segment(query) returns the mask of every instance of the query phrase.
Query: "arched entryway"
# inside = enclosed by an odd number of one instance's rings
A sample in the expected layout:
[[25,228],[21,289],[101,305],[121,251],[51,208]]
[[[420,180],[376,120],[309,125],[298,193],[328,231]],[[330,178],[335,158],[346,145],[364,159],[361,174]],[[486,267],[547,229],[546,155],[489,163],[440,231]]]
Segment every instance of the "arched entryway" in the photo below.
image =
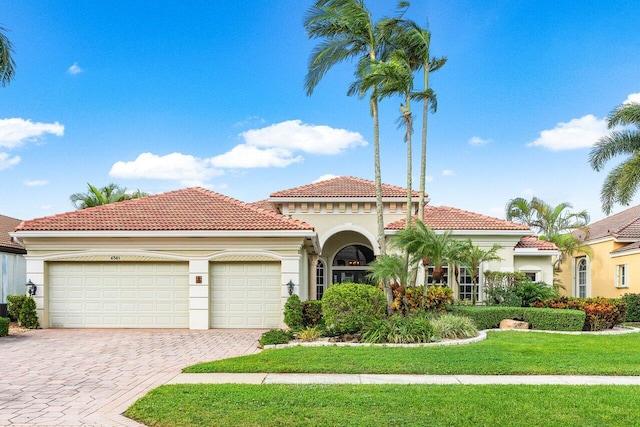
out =
[[337,252],[332,261],[332,283],[354,282],[357,283],[367,283],[368,281],[366,276],[369,269],[369,264],[375,260],[375,256],[372,249],[364,245],[358,244],[346,246]]

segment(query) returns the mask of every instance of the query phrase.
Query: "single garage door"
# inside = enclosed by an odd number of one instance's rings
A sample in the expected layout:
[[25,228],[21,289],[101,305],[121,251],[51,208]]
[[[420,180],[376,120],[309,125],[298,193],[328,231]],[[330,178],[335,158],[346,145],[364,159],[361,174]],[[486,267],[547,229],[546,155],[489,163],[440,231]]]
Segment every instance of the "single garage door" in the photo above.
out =
[[49,266],[49,313],[51,327],[82,328],[102,327],[145,328],[189,328],[188,291],[188,263],[180,263],[90,262],[51,262]]
[[275,328],[279,327],[283,318],[281,302],[280,263],[276,262],[216,262],[211,264],[210,279],[211,328]]

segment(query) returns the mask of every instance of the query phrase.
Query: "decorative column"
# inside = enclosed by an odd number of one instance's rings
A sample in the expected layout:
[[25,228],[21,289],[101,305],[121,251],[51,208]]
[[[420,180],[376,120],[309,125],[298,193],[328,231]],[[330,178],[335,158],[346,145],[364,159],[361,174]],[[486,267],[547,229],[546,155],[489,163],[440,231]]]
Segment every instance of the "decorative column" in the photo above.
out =
[[189,329],[209,329],[210,321],[210,308],[209,297],[210,293],[209,286],[209,260],[189,260]]

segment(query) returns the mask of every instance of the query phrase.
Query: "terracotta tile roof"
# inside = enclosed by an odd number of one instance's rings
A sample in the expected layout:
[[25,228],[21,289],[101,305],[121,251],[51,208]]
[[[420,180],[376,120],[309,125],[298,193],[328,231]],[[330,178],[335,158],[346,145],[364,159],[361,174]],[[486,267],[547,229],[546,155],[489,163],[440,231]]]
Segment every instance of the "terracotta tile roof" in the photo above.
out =
[[547,250],[552,251],[556,251],[560,249],[552,242],[541,240],[536,236],[523,236],[514,248],[519,249],[537,249],[543,251]]
[[261,208],[251,206],[235,199],[198,187],[189,188],[97,207],[79,210],[23,222],[17,229],[24,231],[232,231],[283,230],[313,230],[313,226],[301,221],[289,218]]
[[612,254],[617,253],[621,253],[627,251],[635,250],[640,249],[640,241],[638,241],[633,243],[629,243],[629,244],[614,250],[610,252]]
[[0,252],[8,252],[15,253],[26,254],[26,250],[19,244],[13,241],[11,237],[8,233],[13,232],[16,227],[21,223],[21,220],[13,218],[6,216],[0,215]]
[[640,205],[638,205],[588,225],[589,232],[585,236],[585,231],[581,230],[576,231],[573,233],[582,240],[593,240],[609,236],[620,238],[636,238],[640,239]]
[[258,201],[254,202],[248,204],[253,207],[262,209],[273,212],[279,214],[280,214],[280,212],[275,205],[268,200],[269,199],[266,199]]
[[[359,178],[348,176],[341,176],[335,178],[293,188],[276,192],[271,194],[271,198],[376,198],[375,186],[375,182]],[[382,195],[386,198],[399,198],[406,197],[406,191],[404,188],[386,184],[382,184]],[[419,197],[419,191],[413,191],[413,197]]]
[[[531,230],[528,226],[501,219],[488,216],[450,207],[442,206],[436,207],[430,206],[426,206],[423,220],[424,224],[436,230],[510,230],[527,232]],[[388,224],[384,229],[395,230],[399,230],[405,228],[405,218]]]

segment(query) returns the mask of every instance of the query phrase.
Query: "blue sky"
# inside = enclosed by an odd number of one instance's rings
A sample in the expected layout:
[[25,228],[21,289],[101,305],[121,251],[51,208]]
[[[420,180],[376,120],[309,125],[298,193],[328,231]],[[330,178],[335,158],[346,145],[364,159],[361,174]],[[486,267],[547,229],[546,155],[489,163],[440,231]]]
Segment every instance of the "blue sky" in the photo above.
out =
[[[301,20],[311,2],[294,0],[157,2],[121,1],[102,2],[27,0],[2,0],[1,22],[14,46],[17,69],[15,81],[0,90],[0,214],[26,219],[73,210],[69,195],[86,191],[86,182],[101,186],[111,182],[152,194],[197,185],[249,202],[265,198],[274,191],[310,183],[325,175],[350,175],[373,180],[372,126],[367,101],[345,95],[353,76],[353,64],[339,65],[328,73],[310,98],[302,88],[309,55],[317,41],[307,39]],[[637,33],[640,5],[635,1],[534,1],[414,0],[407,16],[432,29],[432,55],[449,57],[447,64],[430,78],[438,97],[438,112],[429,118],[428,192],[433,205],[446,205],[500,217],[509,198],[538,196],[551,203],[572,202],[575,209],[587,209],[594,220],[603,217],[598,197],[605,173],[592,171],[586,162],[591,145],[606,132],[604,118],[613,108],[627,100],[640,100],[640,38]],[[402,187],[405,183],[405,145],[396,124],[400,99],[384,100],[381,109],[382,181]],[[376,19],[394,13],[395,1],[367,1]],[[417,120],[414,150],[417,159],[421,123]],[[415,188],[419,169],[417,162],[414,166]]]

